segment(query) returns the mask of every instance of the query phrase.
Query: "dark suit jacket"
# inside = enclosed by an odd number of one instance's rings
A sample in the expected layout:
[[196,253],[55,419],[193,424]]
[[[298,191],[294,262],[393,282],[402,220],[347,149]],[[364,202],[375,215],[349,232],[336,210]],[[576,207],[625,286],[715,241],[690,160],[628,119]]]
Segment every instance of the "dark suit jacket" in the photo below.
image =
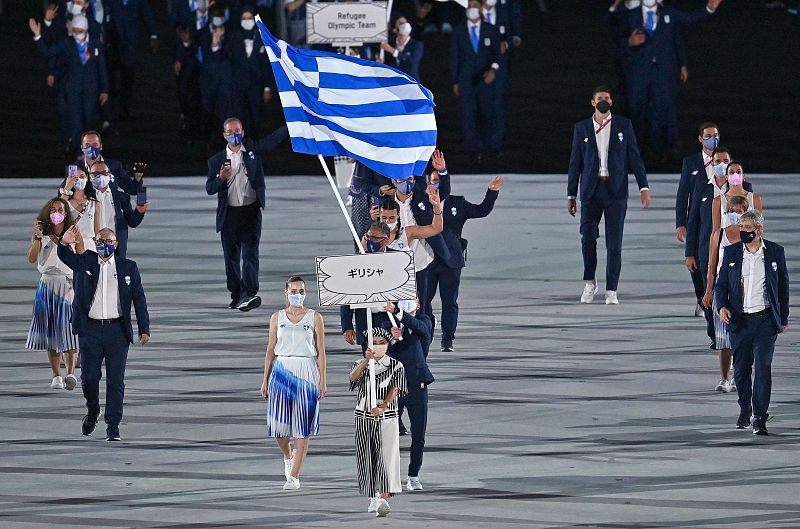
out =
[[643,29],[645,24],[642,8],[638,8],[627,10],[622,14],[617,36],[619,48],[622,52],[623,65],[629,80],[634,81],[643,75],[647,75],[652,69],[653,64],[657,64],[659,72],[676,80],[681,65],[685,65],[685,57],[682,57],[682,38],[680,26],[689,24],[703,20],[710,16],[705,6],[692,11],[683,11],[667,6],[659,6],[657,10],[659,17],[657,25],[652,36],[648,36],[644,44],[637,47],[628,46],[628,38],[635,28]]
[[[435,380],[428,367],[426,359],[428,347],[432,338],[432,323],[430,318],[427,314],[412,315],[403,313],[400,323],[404,326],[403,330],[402,339],[389,346],[388,353],[390,357],[394,358],[402,363],[406,374],[406,378],[409,386],[419,388],[421,384],[429,385]],[[391,324],[387,323],[384,328],[391,329]]]
[[[252,87],[256,87],[262,90],[270,86],[271,76],[271,69],[269,60],[257,29],[247,33],[242,29],[232,32],[230,40],[233,82],[233,86],[241,90],[246,90]],[[244,40],[248,38],[254,39],[252,54],[248,58]]]
[[[629,119],[613,113],[610,126],[611,130],[607,163],[610,179],[610,194],[612,199],[626,199],[628,195],[628,174],[633,171],[639,188],[648,187],[645,167],[639,151],[633,127]],[[598,181],[599,163],[599,155],[595,136],[596,124],[593,117],[577,122],[574,128],[572,147],[569,165],[567,196],[579,196],[581,201],[587,201],[592,197]],[[580,182],[580,195],[577,193]]]
[[[491,22],[498,30],[502,39],[508,42],[509,46],[513,46],[512,37],[522,37],[523,23],[520,0],[499,0],[495,6],[496,19]],[[509,51],[513,48],[509,47]]]
[[[397,58],[390,55],[386,55],[386,63],[391,66],[409,75],[421,83],[420,77],[419,68],[424,52],[424,44],[421,42],[412,38],[407,43],[403,50],[399,52]],[[396,41],[391,44],[396,47]]]
[[127,64],[135,62],[135,56],[138,49],[140,36],[143,22],[148,35],[157,35],[156,26],[149,0],[127,0],[127,4],[122,0],[106,0],[103,4],[106,11],[109,15],[109,40],[119,50],[123,63]]
[[450,58],[452,79],[454,84],[464,85],[462,88],[474,86],[483,81],[482,77],[485,72],[490,69],[493,63],[500,64],[500,35],[496,27],[490,24],[482,23],[480,25],[477,54],[473,49],[470,32],[467,22],[463,22],[454,28],[451,38],[451,49]]
[[[685,257],[693,257],[702,262],[708,262],[710,238],[713,225],[712,207],[714,200],[714,185],[704,177],[701,181],[697,181],[690,201],[689,217],[687,223],[687,230],[685,252]],[[746,180],[743,184],[744,189],[749,192],[753,190],[752,185]]]
[[[74,291],[72,323],[73,333],[80,336],[86,332],[91,304],[94,298],[100,273],[100,267],[97,254],[90,252],[75,254],[68,246],[60,245],[57,250],[59,259],[73,270],[73,287]],[[133,343],[134,338],[131,320],[131,304],[135,309],[139,334],[150,334],[150,324],[146,301],[137,264],[133,261],[115,256],[115,263],[117,272],[118,292],[121,314],[124,321],[124,329],[129,342]]]
[[443,205],[444,223],[444,229],[442,234],[450,251],[454,258],[458,255],[463,263],[467,240],[462,239],[463,226],[468,219],[487,217],[492,211],[499,192],[487,189],[484,199],[480,204],[474,204],[468,201],[462,196],[450,195]]
[[96,41],[90,37],[88,48],[89,58],[84,65],[79,55],[77,44],[72,38],[65,39],[51,46],[47,46],[44,38],[37,40],[36,44],[40,52],[48,59],[49,73],[59,78],[57,82],[60,91],[82,93],[87,97],[94,91],[96,95],[109,92],[109,80],[104,46],[101,41]]
[[[411,209],[416,222],[418,226],[426,226],[432,224],[434,216],[433,209],[428,199],[426,177],[415,177],[415,183],[412,194],[411,205]],[[442,233],[426,239],[436,257],[443,263],[452,268],[458,268],[463,266],[463,255],[453,255],[449,249]],[[451,187],[449,174],[440,175],[439,195],[441,200],[444,200],[450,196]]]
[[[744,246],[742,242],[725,247],[723,261],[715,285],[714,293],[717,309],[726,308],[730,310],[732,314],[729,330],[735,332],[743,322],[743,304],[744,298],[742,272]],[[764,261],[767,296],[769,300],[770,306],[777,328],[788,325],[789,305],[789,279],[785,259],[785,255],[783,246],[764,239]]]
[[[258,201],[262,209],[265,207],[265,176],[261,156],[268,154],[276,148],[289,137],[287,127],[283,126],[267,136],[257,141],[245,137],[242,149],[242,157],[247,177],[257,196]],[[208,159],[208,172],[206,186],[206,190],[209,195],[218,194],[218,203],[216,221],[216,231],[220,232],[224,224],[228,203],[227,195],[229,183],[219,180],[219,172],[227,155],[226,148]]]
[[707,181],[707,177],[703,155],[702,151],[685,157],[683,161],[680,180],[676,196],[676,227],[687,226],[689,208],[690,208],[689,202],[695,187],[700,182]]

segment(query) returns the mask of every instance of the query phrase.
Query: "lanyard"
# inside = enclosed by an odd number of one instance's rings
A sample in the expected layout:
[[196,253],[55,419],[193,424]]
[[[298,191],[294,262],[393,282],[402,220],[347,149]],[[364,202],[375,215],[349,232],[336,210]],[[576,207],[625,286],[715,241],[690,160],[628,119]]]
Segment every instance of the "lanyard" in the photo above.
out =
[[607,125],[611,123],[612,119],[611,118],[603,122],[595,131],[596,134],[599,134]]

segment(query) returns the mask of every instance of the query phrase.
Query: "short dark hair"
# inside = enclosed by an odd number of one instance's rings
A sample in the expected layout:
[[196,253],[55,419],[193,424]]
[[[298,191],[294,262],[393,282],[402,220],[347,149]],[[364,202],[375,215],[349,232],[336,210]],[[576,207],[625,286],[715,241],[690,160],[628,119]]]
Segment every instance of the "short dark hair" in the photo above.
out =
[[728,148],[723,146],[719,146],[713,150],[712,153],[712,159],[715,154],[722,153],[730,154],[730,152]]
[[391,232],[388,225],[380,221],[373,221],[367,231],[374,228],[379,229],[384,236],[388,238],[390,236]]
[[81,144],[83,143],[85,136],[90,135],[96,135],[102,144],[102,137],[100,133],[98,131],[94,130],[88,130],[84,132],[83,132],[80,139],[81,139]]
[[594,88],[592,92],[592,100],[598,93],[602,92],[606,92],[613,96],[613,93],[610,87],[606,85],[599,85]]
[[391,210],[395,210],[399,212],[400,208],[399,203],[392,199],[384,199],[380,205],[380,209]]
[[305,284],[305,282],[302,276],[296,275],[292,275],[286,282],[286,287],[287,291],[290,283],[297,282],[301,282],[301,283]]
[[714,128],[718,130],[719,128],[717,124],[713,122],[708,121],[700,124],[698,131],[698,136],[703,136],[703,133],[705,129],[710,128]]

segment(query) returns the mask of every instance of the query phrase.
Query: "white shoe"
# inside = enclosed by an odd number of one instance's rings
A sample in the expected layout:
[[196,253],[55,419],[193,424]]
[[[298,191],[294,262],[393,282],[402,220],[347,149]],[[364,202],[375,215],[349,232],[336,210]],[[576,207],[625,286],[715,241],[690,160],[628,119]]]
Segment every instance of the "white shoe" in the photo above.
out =
[[726,380],[722,379],[721,378],[715,389],[715,391],[720,392],[727,392],[726,388],[728,384]]
[[291,451],[292,458],[288,459],[284,459],[284,464],[285,478],[288,480],[291,474],[291,471],[293,467],[293,462],[294,450]]
[[582,294],[580,300],[580,302],[585,304],[592,303],[594,296],[598,291],[597,283],[592,281],[586,283]]
[[724,392],[729,393],[733,390],[735,389],[735,383],[731,380],[726,380],[725,382],[725,386],[723,390]]
[[606,292],[605,300],[605,304],[608,305],[617,305],[620,303],[619,302],[616,291],[608,290]]
[[57,376],[52,379],[52,380],[50,385],[51,389],[64,389],[65,385],[62,377],[61,376]]
[[64,381],[65,385],[65,389],[69,390],[73,390],[76,387],[77,383],[77,379],[74,374],[69,374],[65,377]]
[[387,500],[378,497],[377,502],[376,513],[376,517],[385,517],[390,513],[391,509]]
[[420,482],[418,477],[408,477],[406,484],[406,490],[411,491],[415,491],[424,490]]
[[696,306],[694,314],[695,317],[703,317],[704,315],[704,311],[702,306],[698,303]]
[[736,391],[737,389],[734,379],[730,379],[728,382],[729,387],[729,391]]
[[290,476],[289,476],[286,482],[283,486],[283,490],[300,490],[300,479]]
[[378,503],[379,501],[379,497],[375,496],[377,497],[374,497],[370,498],[370,503],[367,512],[371,513],[372,512],[377,512]]

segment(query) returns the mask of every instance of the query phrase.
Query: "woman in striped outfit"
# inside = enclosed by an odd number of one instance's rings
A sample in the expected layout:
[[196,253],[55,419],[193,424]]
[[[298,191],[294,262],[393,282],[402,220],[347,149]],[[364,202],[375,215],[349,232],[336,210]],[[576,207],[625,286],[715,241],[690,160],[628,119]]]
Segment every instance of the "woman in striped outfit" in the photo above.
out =
[[[299,490],[301,468],[307,453],[309,438],[319,433],[319,402],[326,394],[326,361],[323,318],[319,313],[303,305],[306,293],[303,277],[293,276],[286,283],[286,308],[274,313],[270,319],[268,347],[266,353],[261,395],[268,401],[267,414],[267,436],[275,437],[284,459],[285,490]],[[294,437],[294,450],[290,445]]]
[[[41,210],[34,224],[34,234],[31,240],[27,256],[29,263],[36,263],[41,276],[35,296],[32,319],[25,348],[35,350],[47,350],[53,377],[50,385],[51,389],[74,389],[77,383],[75,373],[78,344],[77,336],[73,334],[71,325],[73,293],[72,284],[72,270],[57,257],[57,248],[64,233],[73,227],[70,217],[70,207],[67,201],[61,198],[53,198],[47,202]],[[63,352],[67,353],[67,377],[61,378],[61,357]],[[74,251],[82,254],[84,250],[82,238],[76,245],[71,245]]]
[[[384,518],[390,511],[388,498],[402,491],[400,463],[397,397],[407,394],[405,372],[402,363],[385,354],[392,335],[384,328],[372,327],[373,347],[367,349],[365,358],[354,363],[350,373],[350,389],[358,391],[355,412],[355,428],[356,459],[360,492],[371,499],[368,512],[376,512],[376,516]],[[370,359],[375,361],[375,388],[371,387],[368,367]],[[373,391],[377,405],[371,408]]]

